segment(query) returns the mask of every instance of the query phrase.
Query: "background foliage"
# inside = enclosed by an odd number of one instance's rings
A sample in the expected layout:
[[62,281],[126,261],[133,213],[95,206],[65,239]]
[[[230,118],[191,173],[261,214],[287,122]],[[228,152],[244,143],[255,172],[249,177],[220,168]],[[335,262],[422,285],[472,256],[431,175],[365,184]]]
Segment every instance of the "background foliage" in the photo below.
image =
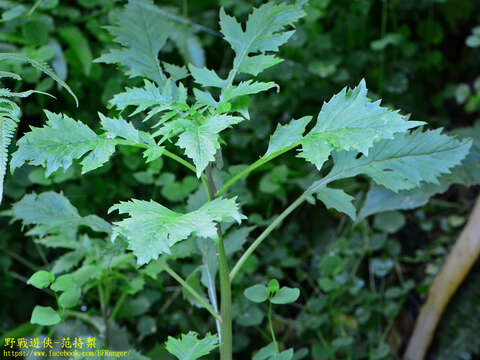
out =
[[[282,344],[296,349],[295,359],[376,359],[393,358],[402,351],[428,286],[449,250],[479,191],[476,187],[453,186],[444,194],[436,197],[421,208],[403,213],[392,211],[351,224],[344,215],[316,206],[306,206],[297,211],[295,221],[288,221],[266,241],[235,280],[234,321],[240,331],[234,334],[236,358],[245,358],[268,342],[265,304],[252,305],[241,293],[246,287],[275,278],[283,285],[300,288],[301,298],[295,305],[277,307],[273,319]],[[228,135],[221,176],[238,172],[243,164],[252,163],[265,148],[276,124],[317,112],[323,102],[346,85],[354,86],[365,77],[372,97],[382,97],[384,103],[412,114],[412,118],[450,131],[474,125],[480,114],[480,2],[465,0],[376,1],[372,0],[337,1],[319,0],[306,3],[306,17],[301,20],[292,39],[280,51],[286,61],[261,74],[261,80],[278,82],[282,92],[269,91],[250,104],[250,119]],[[98,320],[107,315],[100,305],[102,295],[111,298],[115,321],[107,336],[110,349],[133,346],[142,354],[153,359],[170,359],[163,348],[167,335],[185,333],[194,328],[201,333],[215,329],[195,307],[185,307],[185,301],[196,303],[166,276],[151,268],[137,273],[131,254],[98,238],[99,224],[77,224],[84,240],[78,248],[66,243],[38,243],[32,230],[24,237],[19,221],[9,225],[9,217],[0,217],[0,249],[1,333],[30,336],[40,332],[39,327],[28,324],[34,304],[49,305],[53,297],[25,283],[33,271],[50,263],[57,275],[75,270],[84,259],[95,269],[84,277],[110,286],[110,295],[87,289],[79,300],[81,311]],[[105,104],[125,87],[142,86],[138,79],[127,78],[113,66],[92,61],[111,48],[112,36],[103,26],[114,24],[125,2],[111,0],[33,1],[0,1],[1,17],[0,46],[4,52],[16,51],[51,65],[78,95],[80,106],[52,80],[31,66],[2,62],[1,68],[21,74],[23,82],[0,79],[17,91],[34,89],[55,95],[57,100],[38,94],[20,101],[23,116],[16,139],[32,125],[39,126],[46,120],[41,109],[66,113],[98,129],[97,112],[115,113]],[[7,178],[3,211],[30,192],[61,191],[84,219],[92,213],[110,220],[107,211],[111,204],[130,198],[152,198],[180,212],[199,203],[198,180],[171,161],[159,159],[145,165],[139,151],[121,147],[111,163],[82,177],[79,167],[47,177],[43,169],[25,165]],[[223,5],[228,12],[244,20],[251,9],[263,1],[181,1],[157,1],[172,29],[171,40],[161,49],[161,61],[178,64],[186,62],[215,69],[224,78],[234,55],[218,32],[218,7]],[[301,159],[283,156],[235,187],[248,212],[255,213],[247,227],[228,232],[226,241],[241,247],[270,218],[309,184],[311,168],[305,168]],[[447,311],[430,354],[432,358],[469,359],[479,354],[478,313],[477,267]],[[195,286],[202,280],[196,261],[179,261],[177,270]],[[89,325],[73,319],[55,328],[57,334],[87,333],[98,322]],[[338,184],[348,191],[362,194],[355,201],[361,204],[370,184],[357,178]],[[141,128],[140,119],[132,119]]]

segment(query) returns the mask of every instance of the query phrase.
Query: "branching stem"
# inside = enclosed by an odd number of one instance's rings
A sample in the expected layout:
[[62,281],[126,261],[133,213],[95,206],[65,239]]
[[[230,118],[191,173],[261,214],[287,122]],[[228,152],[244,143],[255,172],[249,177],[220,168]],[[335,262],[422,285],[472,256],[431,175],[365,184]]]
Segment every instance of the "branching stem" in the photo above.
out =
[[212,316],[216,319],[221,320],[220,315],[216,313],[212,307],[208,304],[198,292],[189,285],[186,281],[164,262],[165,263],[161,263],[162,268],[173,278],[187,291],[208,311],[209,311]]

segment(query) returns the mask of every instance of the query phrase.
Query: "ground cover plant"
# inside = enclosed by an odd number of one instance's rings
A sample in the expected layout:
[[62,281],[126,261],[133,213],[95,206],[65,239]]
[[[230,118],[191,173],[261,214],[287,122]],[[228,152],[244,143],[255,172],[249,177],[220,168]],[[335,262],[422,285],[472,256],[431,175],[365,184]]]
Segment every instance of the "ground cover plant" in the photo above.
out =
[[[182,2],[181,12],[149,0],[132,0],[122,4],[111,1],[79,1],[77,6],[50,1],[4,5],[5,44],[14,44],[0,55],[5,86],[1,94],[1,160],[3,233],[1,265],[5,271],[5,286],[22,280],[36,297],[18,304],[28,315],[24,324],[7,323],[2,340],[12,348],[23,348],[17,339],[94,338],[99,349],[132,350],[130,358],[187,359],[207,358],[298,359],[383,359],[401,355],[409,333],[400,329],[412,293],[424,294],[446,251],[448,241],[463,224],[473,195],[459,195],[459,208],[444,200],[429,203],[430,196],[445,193],[452,184],[476,185],[479,181],[479,127],[468,123],[476,112],[477,82],[458,77],[429,105],[407,95],[406,75],[387,63],[389,47],[400,46],[403,57],[418,66],[407,30],[397,26],[388,34],[384,23],[395,3],[382,7],[381,39],[371,42],[372,59],[380,59],[374,74],[362,73],[361,62],[345,70],[358,75],[347,83],[339,68],[355,47],[331,49],[330,58],[301,65],[313,53],[318,21],[330,15],[368,14],[369,0],[354,5],[305,2],[269,2],[201,5]],[[467,114],[463,129],[443,130],[449,111],[438,111],[438,120],[422,121],[435,105],[454,100]],[[418,27],[436,63],[434,46],[441,43],[442,28],[433,18]],[[439,340],[440,354],[475,354],[480,347],[459,337],[455,353]],[[401,237],[435,238],[428,249],[417,248]],[[465,47],[477,51],[476,27],[466,30]],[[427,264],[431,272],[419,279],[404,269]],[[188,19],[194,7],[207,26]],[[38,92],[38,103],[14,102]],[[86,9],[89,14],[84,23],[75,23],[77,15]],[[26,251],[13,242],[23,231]],[[378,97],[391,92],[392,107]],[[462,324],[467,335],[474,333],[474,324]],[[66,101],[44,100],[48,92]],[[23,82],[34,84],[35,90],[22,90]],[[414,71],[435,71],[424,64]],[[20,274],[12,265],[13,260],[23,267]],[[341,87],[324,86],[327,78]],[[294,50],[300,41],[305,48],[303,53]],[[447,216],[452,207],[459,214]],[[340,34],[335,29],[329,42]],[[398,211],[416,209],[406,215]],[[66,69],[75,69],[67,78]]]

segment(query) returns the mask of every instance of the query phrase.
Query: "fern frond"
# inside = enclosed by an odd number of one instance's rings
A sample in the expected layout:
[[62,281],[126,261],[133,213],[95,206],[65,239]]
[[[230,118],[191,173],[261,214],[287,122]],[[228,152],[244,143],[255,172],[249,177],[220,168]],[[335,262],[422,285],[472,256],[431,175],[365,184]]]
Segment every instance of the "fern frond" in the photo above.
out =
[[19,123],[21,114],[20,108],[14,102],[0,97],[0,205],[3,197],[3,186],[7,167],[8,157],[8,148]]
[[55,73],[48,64],[40,62],[22,54],[14,53],[0,53],[0,60],[11,60],[23,62],[27,62],[34,67],[42,72],[47,75],[55,81],[61,86],[67,90],[74,99],[77,106],[79,106],[78,99],[74,93],[68,85],[59,77]]

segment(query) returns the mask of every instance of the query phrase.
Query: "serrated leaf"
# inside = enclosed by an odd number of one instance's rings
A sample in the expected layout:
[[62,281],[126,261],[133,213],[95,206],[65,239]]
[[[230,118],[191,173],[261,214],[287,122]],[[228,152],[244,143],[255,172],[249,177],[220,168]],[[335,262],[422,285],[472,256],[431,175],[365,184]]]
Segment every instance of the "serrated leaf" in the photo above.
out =
[[255,76],[262,72],[266,69],[282,62],[283,60],[272,55],[265,55],[261,54],[263,55],[258,55],[247,57],[242,63],[239,68],[239,72],[246,73]]
[[54,280],[54,276],[55,275],[50,272],[42,270],[36,272],[28,279],[27,284],[32,285],[38,289],[42,289],[48,287]]
[[130,141],[137,144],[145,143],[149,145],[155,145],[155,141],[150,134],[137,130],[133,125],[133,124],[126,121],[121,117],[115,118],[109,118],[104,116],[103,114],[99,113],[99,115],[103,129],[107,132],[107,136],[111,138],[122,138]]
[[365,82],[363,79],[355,89],[344,88],[339,94],[333,96],[330,101],[324,104],[317,118],[317,123],[303,140],[300,156],[311,162],[320,170],[323,164],[333,150],[356,150],[366,155],[375,142],[384,139],[392,139],[396,133],[406,132],[425,123],[416,121],[408,121],[408,116],[404,116],[399,113],[380,106],[380,101],[372,101],[368,99]]
[[45,192],[38,195],[34,194],[25,195],[21,200],[12,206],[12,212],[14,220],[21,220],[24,225],[35,225],[41,228],[37,235],[44,235],[56,229],[60,228],[66,231],[75,231],[81,225],[89,226],[93,231],[108,232],[112,231],[109,223],[98,217],[93,215],[81,217],[75,207],[63,195],[53,192]]
[[37,305],[34,309],[31,318],[30,322],[33,324],[38,324],[44,326],[51,326],[60,323],[61,319],[57,312],[52,308],[48,306],[46,307]]
[[256,62],[261,66],[251,68],[253,60],[248,58],[248,54],[258,52],[263,53],[267,51],[278,51],[278,47],[284,44],[293,35],[294,31],[284,31],[287,26],[291,25],[306,14],[300,8],[294,5],[288,5],[284,3],[276,4],[269,2],[253,10],[248,19],[245,31],[243,31],[242,26],[232,17],[226,14],[222,7],[220,11],[220,21],[221,31],[224,35],[226,41],[229,42],[236,55],[234,62],[234,67],[241,69],[246,72],[253,73],[259,73],[261,67],[266,67],[274,62],[270,57],[267,62],[265,58]]
[[186,102],[186,91],[181,84],[178,88],[169,81],[160,87],[145,79],[143,88],[126,88],[125,92],[115,95],[109,102],[110,105],[115,106],[118,110],[123,110],[129,106],[133,106],[137,108],[135,110],[130,116],[134,115],[150,108],[155,108],[157,112],[164,111],[170,109],[173,102]]
[[199,177],[210,162],[215,160],[214,155],[220,147],[219,138],[219,133],[232,125],[243,121],[243,118],[226,115],[216,115],[206,119],[205,124],[199,125],[191,121],[182,134],[181,133],[176,144],[185,150],[185,154],[192,159],[195,165],[197,177]]
[[426,183],[415,189],[395,192],[384,187],[372,183],[364,203],[359,213],[358,218],[360,220],[375,213],[390,210],[402,210],[413,209],[426,204],[429,198],[436,194],[442,193],[448,189],[452,184],[457,183],[464,184],[468,186],[480,183],[480,123],[473,127],[456,130],[453,134],[457,134],[466,139],[471,136],[474,140],[472,148],[461,164],[451,169],[451,173],[440,176],[437,184]]
[[146,163],[152,162],[153,161],[161,157],[163,154],[165,150],[165,148],[161,146],[153,146],[144,151],[143,156],[145,159]]
[[100,137],[86,125],[63,114],[57,114],[45,111],[48,120],[46,124],[43,128],[32,127],[30,132],[26,133],[17,143],[19,147],[17,151],[12,154],[11,167],[12,171],[25,163],[36,165],[45,166],[46,170],[46,175],[48,176],[60,168],[66,170],[71,166],[74,159],[79,159],[88,153],[81,162],[82,166],[82,173],[95,169],[103,165],[115,151],[115,143],[111,140]]
[[356,210],[352,202],[354,199],[353,197],[347,194],[341,189],[337,189],[329,188],[325,186],[318,189],[315,193],[318,199],[324,203],[327,208],[333,208],[338,211],[345,213],[350,216],[351,220],[356,220]]
[[284,149],[296,145],[303,139],[303,135],[306,127],[313,117],[309,116],[306,116],[296,120],[291,120],[288,124],[284,125],[278,125],[275,131],[271,137],[269,143],[267,151],[263,157],[266,157]]
[[246,81],[241,82],[236,86],[232,86],[225,90],[223,94],[224,96],[224,101],[229,101],[237,97],[254,94],[268,90],[275,87],[279,88],[277,84],[273,82],[255,82],[251,80]]
[[220,221],[235,220],[239,223],[243,217],[240,213],[234,199],[223,199],[219,198],[207,203],[197,210],[185,214],[177,213],[153,201],[132,200],[115,205],[108,211],[118,210],[122,214],[128,213],[130,217],[122,221],[114,223],[114,238],[119,235],[125,237],[129,244],[129,249],[133,250],[139,264],[145,264],[163,254],[171,254],[170,249],[175,243],[187,239],[192,233],[200,237],[209,238],[215,238],[217,234],[215,222]]
[[164,62],[162,62],[162,64],[165,70],[170,76],[173,81],[177,81],[187,77],[188,75],[188,71],[186,67],[184,66],[179,66],[172,64]]
[[141,76],[153,80],[159,85],[164,84],[167,79],[160,66],[158,58],[158,54],[169,36],[174,30],[173,26],[160,15],[154,11],[150,11],[146,6],[152,6],[156,8],[151,0],[130,0],[124,8],[118,15],[114,25],[107,28],[110,33],[114,36],[114,41],[122,45],[122,49],[112,49],[94,61],[101,62],[110,64],[115,63],[123,66],[127,68],[127,74],[131,77]]
[[222,79],[217,75],[215,71],[204,68],[200,68],[190,64],[189,67],[190,72],[196,83],[201,85],[205,87],[215,87],[222,88],[228,84],[226,80]]
[[[451,168],[459,164],[467,155],[471,145],[471,140],[460,140],[440,133],[441,129],[422,132],[418,130],[407,134],[398,134],[393,140],[384,140],[375,144],[367,156],[358,157],[356,151],[334,153],[334,166],[328,177],[339,179],[364,174],[370,176],[376,183],[394,191],[411,189],[419,186],[422,182],[438,184],[438,178],[443,174],[449,173]],[[310,187],[311,192],[323,185],[321,180]]]
[[203,356],[207,355],[212,351],[218,347],[218,337],[209,333],[202,339],[198,339],[198,333],[190,332],[187,334],[182,334],[180,339],[176,339],[172,337],[168,337],[166,344],[166,348],[168,352],[175,356],[180,360],[196,360]]
[[206,106],[210,106],[216,108],[218,107],[218,103],[211,94],[210,92],[206,91],[202,91],[194,87],[193,92],[197,101],[201,104]]

